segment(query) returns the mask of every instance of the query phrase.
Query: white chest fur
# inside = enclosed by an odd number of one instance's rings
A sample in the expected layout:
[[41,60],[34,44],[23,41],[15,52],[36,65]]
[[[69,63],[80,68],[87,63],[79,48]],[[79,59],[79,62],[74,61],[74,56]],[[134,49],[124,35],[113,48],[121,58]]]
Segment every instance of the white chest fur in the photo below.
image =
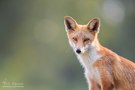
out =
[[99,55],[96,49],[92,48],[89,52],[82,54],[77,55],[80,62],[85,69],[86,70],[88,71],[91,70],[92,66],[94,62],[101,58],[101,57],[100,53]]
[[99,73],[97,69],[93,67],[93,63],[102,57],[101,56],[101,55],[98,54],[96,49],[92,48],[89,52],[83,54],[77,55],[80,62],[84,68],[85,70],[85,76],[87,73],[87,76],[91,77],[89,78],[94,78],[99,80]]

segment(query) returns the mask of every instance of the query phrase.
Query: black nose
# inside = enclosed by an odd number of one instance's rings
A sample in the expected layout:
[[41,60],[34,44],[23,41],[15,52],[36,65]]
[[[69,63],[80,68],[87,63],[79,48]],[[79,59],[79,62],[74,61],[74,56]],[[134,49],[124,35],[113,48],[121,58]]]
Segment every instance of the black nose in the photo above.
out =
[[80,51],[82,50],[78,49],[75,51],[79,54],[82,52]]

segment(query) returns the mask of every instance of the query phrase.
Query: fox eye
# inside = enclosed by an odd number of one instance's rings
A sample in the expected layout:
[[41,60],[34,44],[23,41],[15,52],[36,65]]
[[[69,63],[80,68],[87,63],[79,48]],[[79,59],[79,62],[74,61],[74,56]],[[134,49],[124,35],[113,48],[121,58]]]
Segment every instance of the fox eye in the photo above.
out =
[[86,42],[90,40],[91,39],[88,38],[84,39],[84,42]]
[[77,42],[77,38],[73,37],[72,39],[76,42]]

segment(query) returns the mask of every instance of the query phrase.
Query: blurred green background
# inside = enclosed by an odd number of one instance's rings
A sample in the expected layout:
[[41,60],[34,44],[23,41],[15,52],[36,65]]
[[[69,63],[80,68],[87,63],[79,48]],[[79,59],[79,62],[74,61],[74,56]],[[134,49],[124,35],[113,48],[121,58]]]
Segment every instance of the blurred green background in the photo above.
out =
[[[83,74],[83,70],[76,57],[69,45],[64,27],[63,20],[64,16],[69,15],[76,19],[78,23],[82,24],[86,24],[89,20],[95,17],[99,17],[101,20],[101,30],[99,36],[100,42],[105,46],[116,52],[121,55],[131,60],[135,60],[135,0],[0,0],[0,90],[87,90],[87,84]],[[12,83],[22,83],[24,87],[3,87],[4,85],[8,85],[13,86]]]

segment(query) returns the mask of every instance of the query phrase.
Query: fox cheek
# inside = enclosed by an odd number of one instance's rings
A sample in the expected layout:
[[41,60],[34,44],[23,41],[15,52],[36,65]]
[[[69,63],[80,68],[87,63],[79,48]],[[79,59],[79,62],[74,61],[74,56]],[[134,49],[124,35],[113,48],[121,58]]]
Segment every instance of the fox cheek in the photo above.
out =
[[69,40],[69,42],[70,46],[74,49],[76,47],[75,43]]

